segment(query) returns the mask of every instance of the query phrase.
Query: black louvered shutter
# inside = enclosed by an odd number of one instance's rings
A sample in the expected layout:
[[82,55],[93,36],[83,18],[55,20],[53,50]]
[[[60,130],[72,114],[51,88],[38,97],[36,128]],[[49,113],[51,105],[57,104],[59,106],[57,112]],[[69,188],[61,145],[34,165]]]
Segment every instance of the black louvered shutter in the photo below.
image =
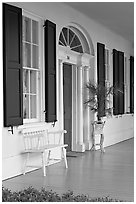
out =
[[23,124],[23,106],[22,79],[22,11],[21,9],[7,4],[3,4],[3,76],[4,106],[4,125],[5,127],[12,126],[17,126]]
[[46,122],[54,122],[57,120],[56,115],[56,24],[53,23],[48,20],[46,20],[45,25],[45,108]]
[[[102,87],[105,87],[105,45],[100,43],[97,43],[97,74],[98,84],[99,86],[102,85]],[[98,97],[98,116],[101,117],[105,116],[105,98],[101,97]]]
[[118,104],[119,102],[118,107],[118,114],[124,114],[124,54],[125,53],[118,51],[118,78],[119,76],[118,81],[118,86],[121,91],[118,92],[119,96],[118,97],[119,99]]
[[132,56],[130,56],[130,113],[134,113],[134,57]]
[[[119,84],[118,83],[119,79],[118,70],[119,69],[118,66],[119,65],[118,62],[118,51],[114,49],[113,50],[113,86],[117,88],[118,88]],[[118,106],[119,102],[119,98],[118,94],[114,95],[113,96],[113,113],[114,115],[118,115],[119,105]]]

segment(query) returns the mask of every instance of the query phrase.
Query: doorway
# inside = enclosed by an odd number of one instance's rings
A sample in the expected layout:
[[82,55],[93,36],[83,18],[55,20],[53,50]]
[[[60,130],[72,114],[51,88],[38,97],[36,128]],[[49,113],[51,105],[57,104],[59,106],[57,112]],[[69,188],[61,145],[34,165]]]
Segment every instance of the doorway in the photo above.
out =
[[64,143],[67,144],[68,144],[67,151],[71,151],[72,149],[72,65],[67,63],[64,63],[63,66],[63,95],[64,111],[64,129],[67,130],[67,134],[64,137]]

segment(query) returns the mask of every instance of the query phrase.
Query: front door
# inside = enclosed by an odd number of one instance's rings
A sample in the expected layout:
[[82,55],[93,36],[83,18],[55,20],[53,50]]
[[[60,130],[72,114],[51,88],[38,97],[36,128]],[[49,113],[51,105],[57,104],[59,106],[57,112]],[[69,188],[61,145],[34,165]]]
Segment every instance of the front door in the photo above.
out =
[[65,134],[64,139],[64,143],[67,144],[68,144],[67,151],[71,151],[72,149],[72,66],[73,65],[64,63],[63,66],[63,95],[64,99],[63,97],[64,105],[64,129],[67,130],[67,134]]

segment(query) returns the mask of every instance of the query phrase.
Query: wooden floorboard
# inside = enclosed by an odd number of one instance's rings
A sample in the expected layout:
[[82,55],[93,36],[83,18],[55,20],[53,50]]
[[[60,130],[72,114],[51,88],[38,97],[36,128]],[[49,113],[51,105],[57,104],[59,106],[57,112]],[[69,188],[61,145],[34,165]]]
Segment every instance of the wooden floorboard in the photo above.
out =
[[99,151],[92,152],[87,150],[84,154],[80,154],[76,157],[68,157],[68,164],[69,168],[65,170],[65,166],[63,162],[52,165],[47,168],[47,176],[43,177],[42,169],[37,170],[27,174],[3,181],[3,186],[9,188],[13,191],[22,189],[27,187],[32,186],[38,189],[44,187],[48,190],[52,189],[54,191],[61,194],[69,190],[73,190],[75,194],[87,194],[92,197],[105,196],[109,196],[113,198],[121,199],[127,201],[134,201],[134,139],[130,139],[128,140],[109,147],[105,148],[106,152],[103,154]]

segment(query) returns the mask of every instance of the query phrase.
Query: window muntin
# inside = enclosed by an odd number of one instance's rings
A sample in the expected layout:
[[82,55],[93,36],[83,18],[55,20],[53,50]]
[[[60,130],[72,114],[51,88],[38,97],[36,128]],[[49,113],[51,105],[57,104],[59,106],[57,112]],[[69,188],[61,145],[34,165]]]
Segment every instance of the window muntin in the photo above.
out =
[[81,53],[83,53],[83,47],[81,42],[79,38],[71,29],[64,27],[61,32],[60,34],[59,41],[59,45],[65,46],[69,48],[73,51]]
[[39,89],[40,71],[39,52],[39,23],[38,21],[24,15],[23,18],[23,67],[23,114],[24,122],[30,121],[38,121],[38,117],[39,113],[38,114],[39,107],[38,109],[39,99]]

